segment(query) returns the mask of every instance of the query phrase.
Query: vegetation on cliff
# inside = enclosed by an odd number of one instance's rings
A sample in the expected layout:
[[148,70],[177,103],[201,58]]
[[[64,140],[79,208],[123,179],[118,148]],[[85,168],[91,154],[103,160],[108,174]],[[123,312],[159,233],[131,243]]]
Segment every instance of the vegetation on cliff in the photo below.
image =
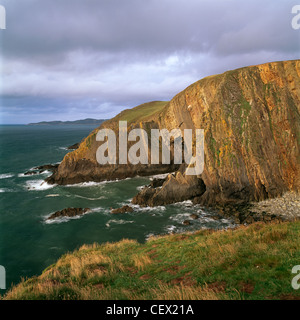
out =
[[4,299],[68,299],[72,300],[79,299],[193,299],[300,299],[300,293],[292,288],[291,281],[294,276],[291,272],[292,268],[299,263],[300,231],[300,221],[292,222],[263,224],[258,223],[232,230],[215,231],[209,230],[204,230],[189,234],[178,234],[151,238],[144,245],[132,240],[125,240],[115,243],[85,245],[76,251],[62,256],[56,263],[49,267],[39,276],[25,280],[8,292]]

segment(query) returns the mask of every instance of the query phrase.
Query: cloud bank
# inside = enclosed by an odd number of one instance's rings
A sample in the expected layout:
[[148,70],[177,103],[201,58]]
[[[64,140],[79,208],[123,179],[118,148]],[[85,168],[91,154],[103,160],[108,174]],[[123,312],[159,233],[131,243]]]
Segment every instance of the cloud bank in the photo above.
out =
[[22,0],[4,0],[0,3],[5,6],[7,14],[7,30],[0,30],[1,59],[2,63],[1,80],[1,97],[0,122],[5,123],[23,123],[46,120],[73,120],[90,117],[99,118],[110,118],[122,110],[152,100],[168,100],[192,83],[206,76],[249,65],[280,60],[298,59],[300,54],[300,32],[291,27],[293,1],[285,0],[257,0],[249,1],[227,0],[162,0],[80,0]]

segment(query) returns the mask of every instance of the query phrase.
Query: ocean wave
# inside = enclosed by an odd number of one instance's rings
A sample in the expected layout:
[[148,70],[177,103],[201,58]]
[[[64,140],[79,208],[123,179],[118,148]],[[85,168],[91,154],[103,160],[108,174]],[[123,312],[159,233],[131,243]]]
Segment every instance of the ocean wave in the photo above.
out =
[[97,182],[92,181],[88,182],[84,182],[75,184],[68,184],[63,187],[74,187],[78,188],[85,187],[92,187],[97,186],[104,185],[108,183],[114,182],[116,181],[105,181]]
[[112,219],[110,220],[106,223],[106,227],[108,227],[109,228],[111,224],[125,224],[134,223],[134,221],[130,221],[119,219],[121,220]]
[[186,201],[178,202],[177,202],[172,205],[179,206],[192,207],[194,208],[195,206],[191,200],[184,200]]
[[13,190],[5,188],[1,188],[0,191],[0,193],[15,192]]
[[57,194],[50,194],[48,195],[44,196],[46,197],[58,197],[61,195]]
[[54,188],[57,185],[53,184],[49,184],[43,180],[30,180],[26,181],[26,189],[30,191],[42,191]]
[[182,213],[174,215],[173,215],[168,219],[181,223],[186,220],[192,220],[191,215],[191,213]]
[[177,227],[173,225],[169,225],[165,227],[166,231],[169,233],[173,233],[177,228]]
[[83,215],[72,217],[61,217],[49,220],[47,219],[44,220],[45,225],[46,224],[56,224],[65,223],[71,220],[76,220],[81,218],[85,215],[83,213]]
[[172,173],[168,173],[153,175],[149,177],[151,179],[149,180],[158,179],[164,179],[170,174],[175,174],[175,172],[170,172]]
[[0,179],[7,179],[15,176],[13,175],[15,174],[10,173],[6,173],[4,174],[0,174]]
[[165,206],[161,206],[149,207],[150,206],[145,207],[141,207],[140,205],[133,204],[129,203],[131,204],[127,204],[137,211],[151,212],[152,211],[165,211],[166,209],[166,207]]
[[45,175],[49,176],[53,173],[49,170],[45,170],[41,172],[40,172],[33,168],[32,168],[27,171],[27,172],[31,172],[32,174],[19,173],[18,176],[20,178],[28,178],[40,175]]
[[145,240],[147,241],[151,238],[157,236],[153,233],[148,233],[150,234],[145,235]]
[[80,198],[93,201],[97,200],[106,199],[106,197],[105,196],[101,196],[97,198],[91,198],[78,195],[74,195],[74,197],[79,198]]
[[102,211],[100,212],[105,213],[109,213],[109,210],[106,210],[102,207],[98,207],[96,208],[92,208],[90,209],[86,212],[80,215],[78,215],[73,217],[69,217],[63,216],[65,217],[59,217],[49,220],[48,219],[54,212],[51,213],[46,215],[42,216],[42,218],[45,224],[58,224],[67,222],[71,220],[77,220],[82,218],[82,217],[91,213]]
[[18,176],[19,178],[28,177],[28,176],[23,173],[19,173]]
[[90,210],[86,213],[100,212],[106,214],[110,214],[110,210],[107,208],[101,207],[98,207],[94,208],[90,208]]

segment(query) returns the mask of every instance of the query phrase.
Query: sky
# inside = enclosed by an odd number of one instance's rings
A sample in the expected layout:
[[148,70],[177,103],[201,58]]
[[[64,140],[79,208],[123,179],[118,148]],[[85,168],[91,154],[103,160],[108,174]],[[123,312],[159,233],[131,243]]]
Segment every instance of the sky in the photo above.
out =
[[60,120],[75,120],[88,118],[105,119],[111,118],[124,109],[133,107],[145,102],[157,100],[169,100],[192,83],[206,76],[220,73],[240,67],[274,61],[300,59],[300,30],[293,30],[291,22],[293,18],[292,7],[300,2],[296,0],[138,0],[0,0],[0,4],[6,8],[6,29],[0,31],[0,123],[5,124]]

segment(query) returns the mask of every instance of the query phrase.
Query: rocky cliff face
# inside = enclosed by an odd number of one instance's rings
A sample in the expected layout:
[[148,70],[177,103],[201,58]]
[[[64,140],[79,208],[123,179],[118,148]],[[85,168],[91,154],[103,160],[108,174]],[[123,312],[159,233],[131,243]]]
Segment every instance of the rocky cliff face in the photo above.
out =
[[[182,167],[174,176],[169,176],[163,185],[158,188],[148,187],[134,198],[133,202],[143,205],[153,205],[191,199],[196,203],[209,204],[220,202],[243,200],[259,200],[275,197],[289,190],[300,191],[299,155],[300,125],[300,60],[270,63],[248,67],[205,78],[193,84],[174,97],[170,102],[153,109],[147,116],[139,117],[128,123],[130,127],[157,128],[165,128],[170,131],[175,128],[186,129],[204,129],[205,141],[205,162],[203,174],[197,177],[186,177]],[[131,165],[101,166],[96,163],[95,156],[99,143],[95,141],[96,130],[82,142],[78,149],[66,156],[56,172],[48,181],[62,184],[93,180],[99,181],[109,179],[130,177],[138,174],[143,175],[174,171],[180,168],[176,165]],[[122,114],[100,126],[116,129],[116,123]],[[143,106],[136,110],[137,114],[148,107]]]
[[[135,128],[143,128],[148,132],[152,129],[159,128],[157,116],[167,103],[162,101],[153,101],[155,102],[146,103],[132,109],[122,111],[121,113],[112,119],[104,122],[100,127],[92,131],[90,135],[82,141],[78,148],[72,152],[68,153],[64,158],[57,171],[50,177],[46,180],[48,183],[64,185],[90,181],[95,181],[97,182],[109,180],[124,179],[128,177],[133,177],[138,175],[143,176],[172,172],[180,167],[174,164],[168,165],[134,165],[130,164],[124,165],[120,164],[112,165],[99,165],[96,159],[96,151],[103,142],[96,141],[97,132],[101,129],[110,129],[114,131],[117,138],[119,134],[119,121],[127,121],[129,131]],[[117,144],[116,148],[118,157],[119,144],[117,139]],[[128,150],[133,143],[128,143]]]

